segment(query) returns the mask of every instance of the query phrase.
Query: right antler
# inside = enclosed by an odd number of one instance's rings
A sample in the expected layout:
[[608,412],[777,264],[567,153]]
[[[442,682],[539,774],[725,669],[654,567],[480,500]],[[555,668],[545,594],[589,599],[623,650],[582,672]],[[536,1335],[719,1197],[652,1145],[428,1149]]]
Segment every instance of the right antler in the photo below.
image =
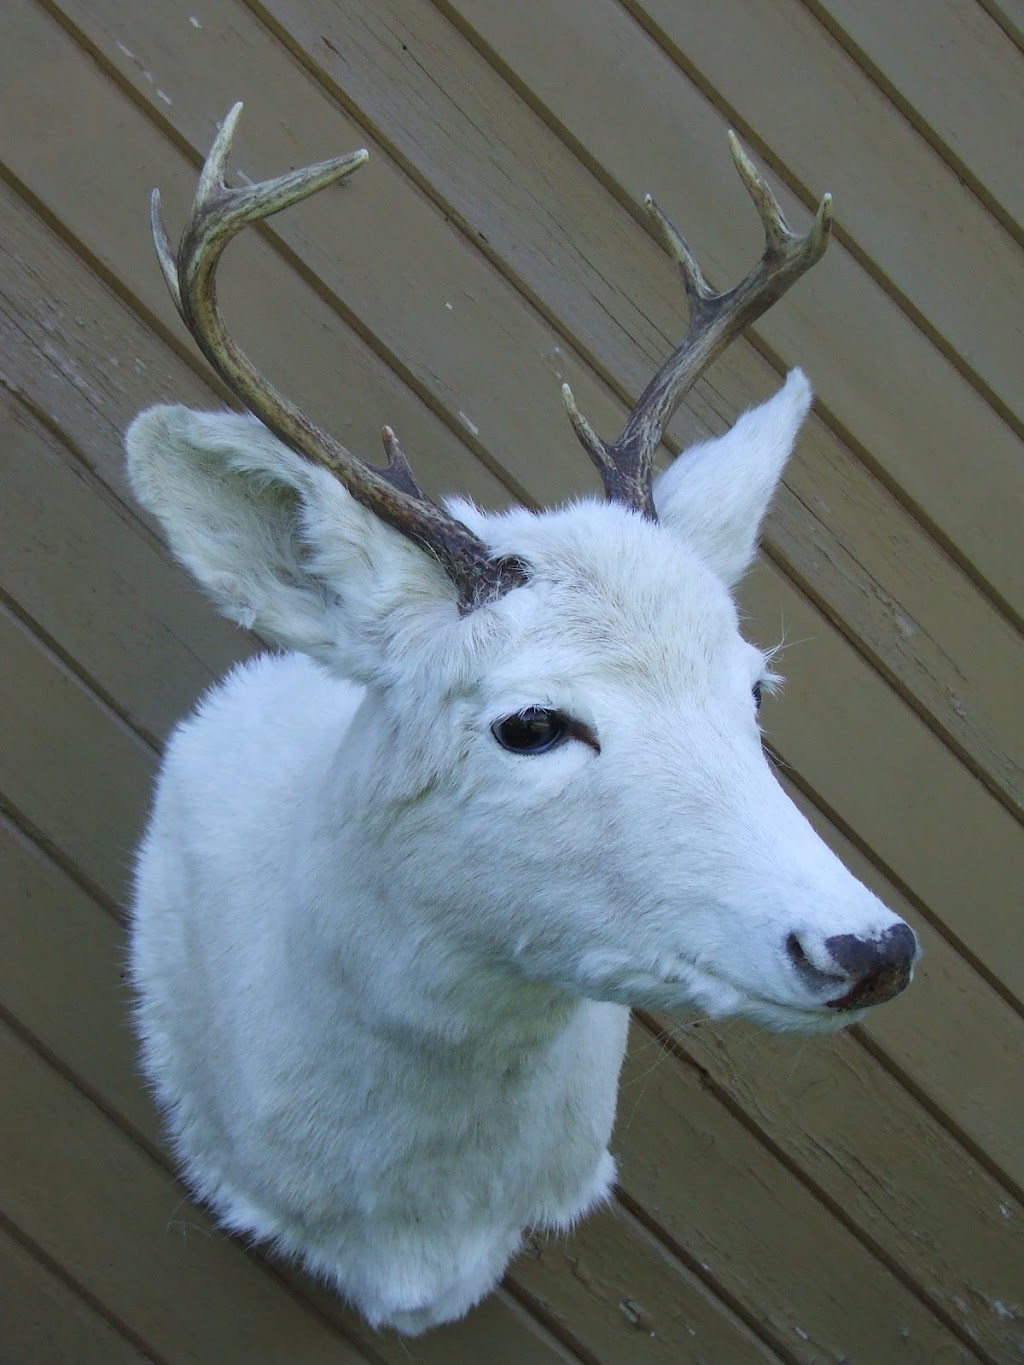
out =
[[829,243],[832,217],[831,194],[823,195],[811,232],[802,237],[790,231],[775,197],[730,130],[729,145],[738,172],[757,209],[764,228],[766,243],[762,258],[739,285],[718,294],[711,289],[684,239],[648,194],[643,201],[666,249],[678,266],[691,312],[685,337],[639,397],[620,436],[610,444],[598,437],[577,407],[568,384],[562,386],[563,399],[576,435],[599,471],[607,496],[656,520],[652,491],[653,461],[667,425],[687,391],[728,344],[784,294],[794,282],[820,259]]
[[225,120],[204,166],[176,259],[160,214],[158,189],[153,191],[152,220],[154,240],[165,279],[181,317],[214,369],[248,409],[295,452],[331,471],[357,500],[405,536],[412,538],[434,554],[456,586],[462,611],[507,591],[526,576],[518,561],[493,559],[486,545],[421,491],[393,431],[385,426],[383,434],[388,463],[383,469],[365,463],[316,426],[261,375],[228,335],[216,302],[215,269],[228,242],[246,225],[267,217],[348,176],[368,159],[365,149],[269,180],[232,190],[225,185],[223,175],[242,104],[236,103]]

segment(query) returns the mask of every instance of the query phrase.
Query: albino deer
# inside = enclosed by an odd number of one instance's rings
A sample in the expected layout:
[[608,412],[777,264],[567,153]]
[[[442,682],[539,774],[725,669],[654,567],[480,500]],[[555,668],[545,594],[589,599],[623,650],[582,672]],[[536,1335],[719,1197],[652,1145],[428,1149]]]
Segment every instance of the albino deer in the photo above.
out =
[[157,250],[178,309],[207,357],[256,418],[162,406],[140,415],[126,436],[134,490],[164,524],[173,549],[226,615],[291,650],[240,666],[177,731],[169,746],[138,867],[131,957],[144,1057],[189,1182],[227,1227],[272,1244],[336,1286],[370,1321],[412,1334],[462,1315],[495,1285],[528,1228],[565,1229],[609,1195],[616,1169],[608,1148],[630,1005],[749,1017],[774,1030],[843,1027],[908,984],[918,949],[912,931],[845,870],[782,791],[762,750],[757,714],[761,688],[773,682],[765,656],[741,638],[730,590],[753,556],[760,522],[812,396],[797,370],[774,397],[652,479],[653,457],[680,398],[715,356],[823,254],[831,225],[827,195],[806,238],[790,232],[770,191],[732,139],[733,157],[766,229],[765,256],[738,288],[715,295],[680,236],[648,198],[653,225],[679,267],[692,315],[686,337],[639,399],[618,441],[603,443],[563,390],[570,418],[608,493],[555,511],[488,514],[461,500],[438,505],[421,492],[391,430],[385,429],[386,467],[367,466],[310,423],[257,373],[228,337],[215,303],[214,267],[227,241],[243,227],[354,171],[365,151],[257,185],[228,190],[222,179],[239,105],[214,144],[175,260],[153,198]]

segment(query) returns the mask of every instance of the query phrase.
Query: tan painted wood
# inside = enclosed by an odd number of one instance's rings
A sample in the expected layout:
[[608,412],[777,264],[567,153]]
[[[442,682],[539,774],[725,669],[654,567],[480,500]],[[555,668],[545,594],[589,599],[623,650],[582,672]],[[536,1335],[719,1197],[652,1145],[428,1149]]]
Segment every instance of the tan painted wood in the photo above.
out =
[[1024,1050],[1024,1020],[994,989],[983,984],[956,950],[918,917],[914,908],[864,851],[853,844],[802,794],[787,783],[787,789],[805,815],[855,875],[872,888],[891,908],[915,922],[925,947],[925,957],[916,970],[915,989],[904,994],[891,1008],[875,1012],[858,1030],[898,1078],[908,1081],[958,1137],[982,1153],[1019,1197],[1024,1182],[1018,1134],[1022,1092],[1019,1058]]
[[[911,1003],[940,1021],[931,1025],[932,1031],[946,1029],[945,1045],[913,1058],[915,1073],[921,1081],[946,1076],[946,1056],[966,1035],[974,1048],[980,1043],[999,1049],[1011,1062],[1005,1078],[993,1077],[988,1095],[969,1095],[965,1106],[968,1122],[983,1121],[983,1140],[1003,1131],[1012,1131],[1012,1112],[1015,1101],[1016,1064],[1012,1062],[1024,1040],[1015,1041],[1000,1019],[1000,1002],[986,1003],[983,990],[960,987],[962,1008],[950,1008],[950,982],[944,970],[934,990],[930,989],[937,952],[948,959],[950,954],[941,941],[928,942],[929,954],[914,993],[895,1008],[901,1011]],[[116,650],[122,634],[137,639],[140,629],[136,613],[145,621],[156,613],[159,620],[161,604],[130,595],[125,598],[112,622],[97,621],[98,632],[94,640],[101,658],[109,646]],[[101,558],[105,548],[116,555],[117,541],[109,540],[101,523],[92,528],[93,544],[83,544],[86,561]],[[188,622],[171,617],[161,629],[169,639],[178,639]],[[914,1029],[891,1029],[893,1041],[897,1047],[916,1036]],[[60,829],[60,816],[34,811],[39,823]],[[76,626],[75,613],[63,611],[61,619],[70,623],[72,637]],[[954,981],[965,976],[961,963],[954,961],[951,974]],[[7,707],[15,726],[22,729],[17,705]],[[18,521],[25,509],[12,503],[12,515]],[[38,969],[20,973],[26,981],[35,980]],[[892,900],[892,889],[879,884],[879,893]],[[69,713],[66,704],[54,703],[60,715]],[[70,644],[61,632],[57,642],[67,649]],[[83,539],[91,529],[82,517]],[[133,696],[126,695],[125,706],[135,707]],[[84,789],[76,799],[86,802],[89,796]],[[58,750],[66,757],[68,744],[61,743]],[[33,525],[32,535],[38,538],[42,529]],[[786,1111],[787,1100],[780,1096],[781,1111]],[[61,584],[54,584],[55,597]],[[154,625],[143,625],[151,633]]]
[[285,1272],[287,1279],[334,1322],[344,1320],[347,1333],[382,1365],[451,1365],[479,1361],[501,1365],[580,1365],[580,1358],[574,1350],[571,1331],[564,1342],[552,1334],[538,1317],[529,1313],[505,1287],[499,1289],[461,1321],[412,1340],[389,1333],[377,1333],[370,1330],[326,1291],[304,1279],[299,1272]]
[[[1006,1104],[1014,1102],[1014,1089],[1006,1087],[1005,1081],[999,1080],[998,1075],[991,1077],[991,1091],[988,1103],[978,1103],[979,1096],[971,1094],[971,1101],[963,1107],[964,1111],[958,1114],[958,1122],[967,1123],[969,1132],[977,1134],[981,1125],[985,1139],[993,1134],[1007,1131],[999,1122],[998,1115],[1005,1111]],[[964,1036],[964,1022],[955,1018],[948,1019],[948,1011],[939,1008],[938,1016],[943,1022],[943,1026],[949,1034],[949,1043],[945,1046],[952,1046]],[[926,1054],[918,1063],[920,1069],[924,1069],[928,1073],[937,1073],[942,1077],[942,1067],[933,1065],[930,1054]],[[180,632],[194,629],[193,625],[189,625],[179,622],[171,631],[172,640]],[[131,399],[122,396],[119,401],[121,406],[131,412]],[[111,649],[115,652],[120,645],[116,635],[111,638]],[[145,393],[145,385],[142,377],[138,379],[142,390],[137,401],[142,401]],[[892,1029],[894,1042],[900,1040],[900,1030]],[[989,1078],[985,1072],[977,1084],[985,1085]],[[969,1002],[965,1014],[969,1021],[973,1014]],[[72,639],[66,639],[66,647],[72,648]],[[78,336],[82,329],[75,329],[74,335]],[[106,409],[94,405],[98,412]],[[30,234],[26,227],[26,241]],[[1016,1144],[1012,1144],[1012,1152],[1016,1150]],[[796,631],[796,637],[800,640],[800,633]],[[952,1102],[956,1101],[956,1096],[951,1096]],[[26,366],[26,373],[29,373],[29,366]],[[1001,1152],[1001,1160],[1006,1158]],[[800,719],[795,717],[798,726]],[[71,389],[75,394],[79,390]],[[90,514],[83,512],[83,517]],[[831,691],[831,681],[828,689]],[[71,619],[74,621],[74,612]],[[948,1091],[947,1087],[942,1091]]]
[[[697,1076],[666,1056],[651,1057],[634,1039],[623,1075],[623,1097],[614,1143],[628,1167],[630,1196],[652,1211],[667,1234],[749,1303],[756,1302],[766,1330],[801,1359],[897,1359],[909,1340],[918,1360],[968,1361],[974,1357],[918,1305],[910,1305],[894,1277],[866,1267],[839,1249],[838,1224],[822,1221],[822,1205],[741,1126],[719,1124],[720,1105]],[[642,1102],[629,1106],[630,1092],[642,1094]]]
[[[159,181],[167,215],[181,221],[195,188],[195,170],[157,131],[138,117],[59,26],[27,0],[14,0],[18,20],[0,51],[4,74],[0,114],[13,130],[3,149],[8,169],[31,188],[115,279],[131,281],[136,296],[147,312],[170,321],[174,313],[153,252],[148,225],[149,187]],[[246,235],[226,262],[223,296],[239,339],[298,403],[372,461],[380,457],[382,422],[389,421],[399,433],[417,431],[416,466],[428,487],[436,488],[443,474],[483,503],[507,502],[507,490],[457,442],[412,393],[394,385],[384,363],[344,327],[336,310],[268,248],[258,233]],[[65,128],[65,135],[41,147],[25,134],[40,124]],[[341,405],[337,380],[339,355],[343,356],[347,381]],[[53,307],[54,324],[70,331],[75,321]],[[176,321],[179,342],[191,357],[196,348]],[[319,216],[328,206],[322,199],[297,210]],[[242,286],[254,278],[261,282],[258,292]],[[388,406],[379,399],[383,387],[388,393]]]
[[137,1365],[155,1360],[128,1340],[8,1232],[0,1228],[0,1359],[15,1365]]
[[[687,1171],[686,1188],[719,1180],[732,1192],[731,1197],[758,1205],[762,1185],[782,1185],[796,1204],[804,1236],[800,1246],[784,1252],[777,1239],[788,1237],[785,1221],[765,1229],[754,1255],[757,1263],[749,1262],[742,1227],[734,1221],[721,1225],[719,1248],[729,1248],[728,1259],[734,1269],[714,1264],[712,1273],[735,1295],[739,1293],[758,1304],[757,1319],[773,1323],[773,1334],[792,1307],[778,1308],[783,1317],[773,1317],[775,1273],[797,1275],[806,1308],[802,1315],[812,1321],[816,1311],[831,1322],[830,1331],[840,1325],[833,1317],[830,1283],[835,1275],[854,1278],[865,1294],[886,1302],[890,1311],[915,1324],[919,1334],[938,1348],[947,1335],[921,1306],[877,1263],[863,1245],[842,1228],[822,1206],[808,1196],[764,1148],[740,1126],[730,1114],[707,1095],[698,1102],[689,1095],[684,1104],[693,1111],[692,1121],[710,1136],[710,1146],[739,1154],[725,1165]],[[103,747],[97,738],[88,738],[88,752],[95,756],[86,769],[58,727],[52,731],[71,775],[88,771],[91,781],[106,794],[107,840],[119,846],[123,835],[116,822],[116,811],[123,808],[122,789],[132,792],[151,766],[146,753],[138,746],[134,763],[128,753],[119,754],[113,767],[103,763]],[[650,1162],[630,1139],[622,1138],[628,1165],[623,1177],[626,1190],[644,1204],[683,1246],[693,1247],[663,1215],[665,1201],[682,1198],[676,1168],[654,1162],[665,1182],[655,1190],[650,1184]],[[64,699],[54,705],[53,688],[63,682],[29,674],[24,660],[17,660],[1,638],[4,655],[14,661],[19,679],[28,686],[38,705],[47,705],[50,715],[67,721],[73,733],[84,728],[109,730],[113,723],[96,707],[92,719],[77,717]],[[887,1339],[893,1321],[883,1314],[876,1325],[879,1335],[867,1339],[879,1342]],[[632,1171],[646,1160],[647,1182],[637,1196]],[[33,820],[52,830],[58,821],[46,813],[32,810]],[[25,1021],[39,1037],[41,1022],[33,1013]],[[69,782],[66,797],[83,799],[74,782]],[[13,725],[20,721],[16,708],[4,704]],[[103,954],[82,955],[85,961],[102,962]],[[117,1080],[117,1086],[131,1085],[130,1076]],[[71,998],[81,1000],[84,982]],[[90,1089],[101,1087],[90,1075]],[[34,973],[17,974],[30,982]],[[735,1277],[742,1264],[742,1285]],[[651,1129],[659,1127],[656,1120],[649,1119]],[[674,1140],[663,1133],[657,1141]],[[762,1260],[778,1265],[778,1272]],[[116,893],[116,884],[104,889]],[[851,1321],[856,1321],[860,1312],[853,1312]],[[805,1325],[792,1320],[789,1327]],[[97,1023],[102,1016],[90,1013]],[[100,1077],[108,1073],[104,1064]]]
[[569,1237],[533,1237],[531,1249],[515,1262],[515,1280],[575,1335],[602,1365],[632,1365],[636,1361],[673,1363],[692,1359],[736,1363],[776,1361],[780,1358],[708,1289],[694,1269],[669,1252],[620,1202],[585,1219]]
[[[1007,1093],[1003,1087],[999,1086],[1000,1087],[996,1087],[998,1094],[1002,1095],[1006,1095]],[[989,1112],[986,1108],[986,1110],[982,1111],[986,1113]]]
[[[961,1360],[962,1348],[904,1287],[891,1296],[884,1268],[865,1248],[875,1245],[960,1328],[978,1332],[979,1359],[1017,1358],[1016,1322],[999,1314],[1018,1248],[1014,1211],[984,1166],[1023,1176],[1019,1143],[1021,1021],[955,950],[962,943],[1000,980],[1020,958],[1019,928],[1007,910],[1019,873],[1008,821],[940,747],[938,733],[1005,798],[1013,780],[997,755],[1013,751],[1016,657],[977,594],[825,428],[812,428],[804,511],[798,481],[772,517],[773,554],[868,658],[858,657],[776,570],[761,571],[747,595],[763,640],[776,633],[781,601],[794,647],[788,696],[765,709],[780,751],[818,801],[890,868],[939,925],[915,991],[873,1019],[860,1050],[835,1041],[805,1069],[806,1050],[743,1034],[703,1048],[715,1084],[696,1107],[671,1062],[652,1073],[628,1130],[640,1167],[625,1195],[664,1242],[627,1217],[602,1219],[518,1266],[509,1290],[461,1326],[411,1346],[362,1335],[337,1303],[295,1274],[288,1283],[371,1357],[392,1362],[573,1360],[572,1343],[593,1362],[771,1358],[722,1306],[723,1293],[791,1360],[833,1359],[846,1328],[870,1333],[867,1358]],[[157,115],[182,146],[206,146],[222,78],[250,66],[249,110],[273,88],[273,108],[252,130],[258,173],[309,157],[308,126],[334,151],[338,115],[242,7],[215,5],[201,61],[171,41],[175,17],[195,37],[185,6],[126,16],[123,29],[96,30],[121,81],[136,73],[141,115],[39,10],[20,9],[36,40],[18,60],[49,58],[52,86],[27,93],[16,70],[10,97],[35,117],[77,115],[64,147],[46,143],[38,166],[18,152],[17,173],[72,244],[64,245],[17,196],[0,202],[10,245],[0,252],[0,373],[21,395],[7,410],[3,444],[14,451],[0,580],[57,651],[42,650],[11,617],[0,622],[4,718],[0,732],[5,797],[108,906],[119,896],[152,753],[134,734],[157,735],[185,694],[243,644],[184,594],[136,512],[122,503],[118,429],[151,394],[205,393],[201,367],[169,318],[143,235],[118,259],[137,179],[173,181],[182,204],[193,171],[145,122]],[[529,170],[574,165],[485,63],[474,62],[433,10],[411,4],[359,42],[419,107],[400,131],[412,181],[378,157],[388,179],[339,252],[336,210],[281,234],[310,283],[299,305],[337,294],[353,331],[312,366],[318,328],[337,338],[335,300],[283,336],[291,374],[323,414],[346,406],[350,347],[365,338],[357,417],[368,436],[404,402],[412,426],[437,432],[434,483],[464,487],[479,468],[487,499],[506,495],[475,459],[520,461],[511,484],[532,493],[575,478],[559,414],[531,395],[497,437],[474,419],[495,387],[501,412],[514,415],[521,386],[555,385],[549,339],[578,335],[568,296],[547,295],[540,240],[558,264],[572,211],[594,211],[586,255],[571,263],[580,281],[594,260],[610,280],[624,259],[636,275],[650,244],[583,173],[536,236],[540,200],[507,192],[493,172],[490,204],[462,184],[515,134]],[[0,875],[18,893],[17,953],[0,965],[0,1002],[53,1039],[46,1043],[138,1140],[161,1158],[154,1120],[134,1082],[123,1020],[116,923],[32,848],[29,880]],[[599,364],[574,385],[600,424],[617,412],[601,381],[623,392],[641,327],[653,357],[677,300],[655,275],[603,357],[584,346],[566,365]],[[771,368],[750,351],[703,387],[681,427],[717,426],[771,381]],[[467,261],[476,275],[456,333],[431,328]],[[378,237],[395,280],[384,290],[357,261],[390,203],[392,220]],[[295,306],[294,270],[280,267],[280,299],[242,324],[259,335]],[[489,233],[494,270],[420,193],[418,182],[467,225]],[[828,837],[901,910],[894,888],[832,827]],[[75,579],[103,560],[96,583],[63,584],[53,551],[64,542]],[[922,638],[888,648],[882,620],[920,625]],[[928,732],[878,679],[872,665],[930,716]],[[947,690],[965,658],[971,663],[956,701],[969,715],[959,731]],[[371,118],[390,119],[392,91],[370,91]],[[402,354],[403,289],[418,353]],[[712,1154],[692,1166],[683,1160],[694,1131]],[[68,12],[118,15],[96,0],[67,2]],[[909,1303],[910,1342],[885,1336]],[[100,144],[118,168],[87,180]],[[834,1301],[852,1277],[856,1323]],[[741,1230],[739,1208],[779,1212]],[[601,281],[584,306],[597,338]],[[115,293],[100,285],[82,257],[108,270]],[[346,264],[362,276],[349,314]],[[401,269],[407,231],[423,249]],[[421,40],[399,56],[402,22]],[[622,227],[606,233],[596,219],[602,205]],[[164,675],[148,681],[132,644]],[[617,51],[625,72],[645,47]],[[771,1241],[798,1228],[797,1248]],[[526,340],[529,360],[504,366]],[[616,124],[607,101],[594,125]],[[961,931],[981,898],[981,923]],[[109,1218],[99,1190],[90,1207]],[[458,121],[468,111],[479,142]],[[641,1077],[654,1048],[637,1055]],[[858,537],[877,522],[868,550]]]
[[122,902],[126,896],[131,853],[143,826],[156,759],[152,750],[96,699],[50,655],[4,607],[0,610],[0,791],[25,821],[42,831],[61,850],[62,856],[111,902]]
[[1019,246],[985,209],[798,0],[778,0],[770,10],[752,0],[709,1],[687,7],[685,22],[678,8],[663,0],[637,0],[635,11],[644,13],[739,121],[768,146],[802,189],[828,182],[843,202],[843,232],[928,332],[959,359],[1019,425],[1024,414],[1019,391],[1021,255]]
[[[124,956],[123,932],[116,918],[102,909],[0,816],[0,877],[11,907],[4,921],[11,948],[0,960],[0,1002],[67,1067],[137,1141],[170,1172],[159,1120],[138,1076],[135,1045],[128,1024],[129,997],[120,965]],[[480,1342],[488,1341],[488,1357],[498,1365],[528,1365],[532,1362],[576,1359],[560,1349],[506,1297],[489,1315],[493,1326],[481,1321],[474,1329]],[[339,1300],[296,1271],[274,1267],[299,1295],[363,1346],[371,1359],[390,1362],[434,1359],[432,1352],[418,1357],[396,1338],[379,1336],[358,1322]],[[188,1226],[194,1215],[206,1223],[180,1189],[169,1190],[164,1223],[172,1214]]]
[[[127,1024],[128,999],[120,967],[123,956],[122,934],[114,917],[104,912],[10,828],[0,839],[0,878],[11,900],[6,926],[12,947],[0,963],[0,1002],[56,1055],[156,1154],[163,1159],[159,1123],[137,1078],[134,1047]],[[661,1321],[658,1351],[671,1353],[686,1347],[692,1328],[736,1362],[771,1358],[698,1280],[669,1262],[642,1231],[619,1229],[616,1246],[623,1264],[644,1283],[649,1302],[674,1305]],[[525,1282],[560,1321],[571,1326],[572,1309],[578,1305],[580,1278],[570,1262],[554,1255],[545,1259],[542,1273],[526,1275]],[[584,1335],[627,1360],[636,1343],[636,1326],[619,1309],[620,1299],[605,1281],[603,1318],[584,1324]],[[512,1365],[537,1358],[534,1332],[521,1341],[507,1321],[499,1334],[508,1342],[487,1359]],[[327,1293],[313,1296],[321,1310],[353,1330],[351,1318]],[[93,777],[107,787],[125,779],[124,764],[115,772],[98,771]],[[597,1230],[589,1238],[608,1264],[613,1254]],[[55,736],[74,770],[73,744],[57,728]],[[310,1292],[309,1282],[298,1274],[290,1278],[300,1292]],[[506,1300],[504,1314],[514,1311]]]
[[[1005,687],[1005,681],[1004,683],[1005,674],[996,670],[989,675],[999,679],[1001,687]],[[997,909],[995,912],[995,917],[997,917],[997,920],[1001,919],[1002,915],[1001,909]],[[979,824],[983,822],[983,818],[979,815],[972,823],[977,823]],[[995,887],[994,894],[1002,894],[998,887]],[[997,819],[997,834],[999,829],[1003,829],[1002,828]],[[904,872],[902,872],[901,868],[897,868],[901,875],[904,875]],[[1010,835],[1006,833],[1004,841],[1010,837]],[[956,786],[956,777],[952,778],[952,780]],[[1000,952],[998,957],[1002,959],[1002,955]],[[960,786],[963,786],[963,782],[961,782]],[[988,955],[991,957],[991,954]]]
[[6,1102],[0,1111],[0,1202],[4,1213],[73,1278],[148,1341],[158,1355],[174,1360],[278,1362],[286,1360],[352,1365],[367,1359],[215,1229],[195,1208],[176,1213],[181,1201],[169,1176],[97,1107],[5,1025],[0,1025],[0,1065]]
[[[1017,812],[1024,812],[1024,747],[1015,692],[1006,682],[1024,665],[1022,639],[823,423],[810,425],[768,525],[772,550],[834,620],[840,620],[988,784]],[[507,283],[483,266],[476,252],[438,224],[438,215],[385,162],[376,160],[344,207],[367,209],[352,225],[373,250],[368,261],[349,260],[356,248],[338,254],[334,232],[290,237],[286,219],[280,220],[282,234],[391,352],[407,351],[413,369],[426,354],[433,362],[422,378],[453,429],[460,425],[460,402],[488,418],[480,438],[492,457],[540,502],[582,485],[588,478],[554,401],[549,337]],[[211,96],[219,86],[273,85],[273,108],[257,98],[252,116],[263,158],[286,165],[304,155],[298,127],[324,146],[341,137],[338,115],[248,13],[231,0],[211,0],[200,32],[170,21],[166,9],[136,9],[126,26],[120,0],[64,0],[63,8],[161,119],[167,118],[200,156],[209,137]],[[723,370],[717,401],[724,411],[736,412],[779,382],[772,369],[749,349],[739,373]],[[157,97],[150,67],[165,63],[173,96],[169,108]],[[473,300],[472,318],[454,317],[440,300],[467,295]],[[405,267],[410,242],[430,266],[410,279]],[[438,316],[450,317],[454,327],[438,330]],[[495,368],[505,377],[497,389],[492,380]],[[517,12],[501,10],[514,29]],[[362,191],[375,184],[373,203]]]
[[[182,574],[158,554],[127,521],[99,483],[76,470],[73,456],[24,409],[0,392],[0,425],[5,453],[0,475],[0,580],[29,618],[68,655],[91,684],[145,738],[163,737],[200,694],[248,651],[242,633],[209,629],[212,615],[197,593],[183,592]],[[212,635],[218,648],[202,657],[202,644]],[[181,633],[166,626],[170,616],[177,616]]]
[[[1015,1310],[1024,1258],[1024,1207],[994,1180],[976,1171],[970,1199],[951,1202],[945,1192],[961,1184],[972,1157],[935,1122],[927,1119],[898,1083],[847,1033],[813,1041],[770,1035],[739,1023],[680,1025],[678,1020],[660,1015],[657,1022],[672,1035],[674,1049],[744,1111],[755,1126],[885,1252],[891,1264],[911,1268],[935,1313],[947,1316],[992,1359],[1010,1358],[1022,1339],[1024,1316]],[[623,1089],[622,1113],[643,1094],[647,1076],[642,1069],[636,1083]],[[658,1052],[642,1043],[640,1054],[650,1071],[658,1066]]]
[[1018,237],[1024,227],[1024,171],[1018,142],[1009,131],[1024,126],[1024,56],[993,17],[969,0],[905,0],[896,6],[881,0],[810,0],[808,7],[841,41],[900,110],[906,113],[1011,231]]
[[981,7],[992,16],[1011,40],[1015,42],[1020,49],[1024,52],[1024,2],[1020,0],[978,0]]
[[[568,319],[567,336],[626,392],[637,393],[678,328],[678,288],[662,255],[646,233],[636,234],[635,211],[610,211],[600,184],[425,1],[364,7],[347,0],[324,5],[318,0],[272,0],[265,8],[337,98],[364,115],[527,293],[555,318]],[[1024,477],[1017,439],[842,246],[754,329],[775,355],[811,364],[825,410],[890,476],[1024,619],[1024,566],[1002,548],[1014,541],[1016,521],[1006,508],[1024,501]],[[725,281],[742,272],[759,247],[748,201],[723,150],[727,121],[648,43],[649,60],[638,63],[631,45],[607,41],[625,22],[618,6],[590,0],[576,7],[493,7],[523,23],[539,13],[530,50],[548,54],[553,80],[536,93],[584,99],[586,116],[571,128],[572,142],[589,153],[597,141],[602,183],[613,177],[632,206],[653,184],[676,212],[670,186],[682,185],[685,205],[698,193],[702,220],[686,227],[692,243],[713,279]],[[789,194],[780,197],[795,221],[807,221]],[[590,61],[594,46],[610,60],[607,68]]]
[[[940,724],[943,735],[993,775],[1023,737],[1011,681],[1018,667],[991,654],[989,628],[998,618],[984,598],[951,573],[947,558],[888,497],[825,423],[807,429],[785,482],[793,497],[779,496],[768,529],[771,549],[828,613],[864,641],[873,659]],[[469,0],[457,8],[516,76],[616,183],[624,196],[655,186],[663,202],[682,205],[676,214],[702,259],[714,264],[719,279],[736,279],[748,246],[719,268],[723,244],[748,222],[731,167],[720,149],[726,123],[641,36],[619,7],[599,5],[601,22],[590,22],[574,6],[503,6]],[[834,383],[849,380],[851,349],[840,334],[872,289],[867,280],[857,280],[836,244],[825,260],[759,327],[798,326],[804,308],[819,333],[812,338],[791,330],[783,355],[805,364],[827,408],[834,402]],[[929,432],[937,388],[950,383],[936,375],[917,393],[901,398],[907,430],[874,433],[878,461],[901,478],[892,461],[907,457],[928,482],[963,479],[963,451],[945,435]],[[872,338],[861,328],[853,349],[866,360],[886,363],[885,386],[891,387],[890,347],[899,352],[901,380],[909,358],[925,352],[909,336],[898,339],[878,316]],[[769,390],[768,366],[752,380],[732,371],[737,349],[712,374],[726,406],[740,410]],[[878,384],[861,404],[860,421],[874,421],[879,410]],[[994,632],[1014,652],[1020,645],[1019,633],[1005,623]],[[1012,471],[1024,468],[1018,442],[1004,446]],[[1007,527],[999,552],[1010,562],[1016,534]],[[987,512],[979,526],[988,542],[999,532]],[[872,435],[845,413],[844,422],[859,440]],[[571,45],[578,56],[568,73],[559,55]],[[972,699],[960,696],[965,683]]]
[[[812,789],[818,802],[859,835],[880,861],[922,901],[934,923],[955,942],[973,952],[995,980],[1024,1000],[1024,974],[1013,960],[1023,926],[1009,909],[1017,903],[1019,875],[1024,872],[1024,837],[1019,825],[957,764],[929,730],[889,690],[874,671],[847,646],[806,601],[779,576],[760,564],[745,581],[740,596],[755,623],[783,619],[790,639],[802,641],[781,662],[787,678],[785,701],[771,704],[764,713],[769,738]],[[820,705],[822,688],[827,690],[828,706]]]

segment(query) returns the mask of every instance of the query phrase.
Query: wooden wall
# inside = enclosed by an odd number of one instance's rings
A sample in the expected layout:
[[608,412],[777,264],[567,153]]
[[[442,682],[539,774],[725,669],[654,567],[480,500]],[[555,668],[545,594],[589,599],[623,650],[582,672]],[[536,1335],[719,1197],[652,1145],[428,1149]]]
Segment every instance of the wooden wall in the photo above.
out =
[[[796,1362],[1024,1361],[1024,915],[1024,770],[1022,289],[1024,16],[1019,0],[173,0],[6,0],[0,18],[0,856],[1,860],[0,1357],[6,1362],[417,1362],[497,1365]],[[855,871],[919,928],[928,954],[909,993],[842,1037],[782,1040],[741,1026],[636,1021],[614,1143],[623,1176],[615,1206],[566,1240],[539,1243],[517,1261],[502,1290],[464,1322],[411,1345],[371,1333],[318,1286],[215,1232],[177,1184],[135,1069],[121,968],[125,881],[163,737],[200,691],[253,645],[206,609],[125,489],[119,435],[137,408],[161,399],[213,405],[223,398],[175,318],[148,241],[147,193],[160,184],[170,223],[179,225],[217,121],[237,98],[247,104],[233,165],[255,178],[365,143],[372,160],[351,185],[291,212],[231,250],[224,293],[235,330],[278,383],[351,446],[376,458],[381,422],[393,424],[431,487],[466,491],[487,504],[554,501],[590,483],[558,401],[562,376],[599,429],[610,431],[682,326],[681,293],[636,204],[650,188],[687,234],[713,281],[736,279],[759,249],[757,224],[726,153],[730,125],[763,162],[797,225],[824,188],[835,192],[838,228],[829,256],[695,390],[672,429],[675,445],[723,428],[798,362],[812,375],[818,401],[770,518],[764,557],[743,591],[751,636],[766,645],[785,635],[786,692],[764,707],[769,736],[795,797]]]

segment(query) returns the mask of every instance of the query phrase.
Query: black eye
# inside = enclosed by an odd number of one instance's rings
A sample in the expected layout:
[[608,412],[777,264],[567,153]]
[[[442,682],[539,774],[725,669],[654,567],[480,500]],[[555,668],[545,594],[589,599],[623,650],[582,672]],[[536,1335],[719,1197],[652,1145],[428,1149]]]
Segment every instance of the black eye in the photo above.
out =
[[756,710],[760,710],[762,701],[762,683],[759,681],[753,685],[752,692]]
[[491,728],[495,737],[504,748],[513,752],[528,754],[539,754],[552,749],[564,739],[569,730],[569,723],[566,717],[557,711],[538,707],[531,707],[495,722]]

